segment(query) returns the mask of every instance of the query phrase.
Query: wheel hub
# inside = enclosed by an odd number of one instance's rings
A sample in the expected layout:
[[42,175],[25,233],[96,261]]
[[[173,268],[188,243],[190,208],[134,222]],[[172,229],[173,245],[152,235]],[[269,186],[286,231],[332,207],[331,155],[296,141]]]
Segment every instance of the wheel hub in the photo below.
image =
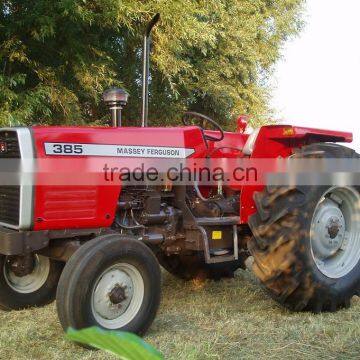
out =
[[133,295],[133,283],[131,278],[125,271],[115,268],[113,268],[105,273],[100,279],[94,291],[94,295],[93,304],[95,312],[104,319],[113,320],[124,314],[132,299]]
[[110,300],[112,304],[116,304],[114,305],[120,304],[125,300],[127,299],[126,292],[125,294],[126,288],[126,286],[124,287],[119,284],[116,284],[114,288],[110,291],[109,295],[108,295]]
[[326,227],[328,228],[328,233],[330,237],[331,240],[336,238],[338,236],[340,229],[342,226],[338,218],[333,218],[330,220],[330,224]]
[[30,255],[24,256],[9,256],[7,260],[9,270],[16,276],[18,277],[22,277],[28,275],[32,273],[36,264],[35,258],[31,253]]
[[339,207],[334,202],[329,199],[326,199],[319,208],[315,216],[313,233],[314,235],[313,250],[316,256],[322,259],[325,259],[335,254],[341,247],[344,240],[345,230],[345,222],[344,217]]

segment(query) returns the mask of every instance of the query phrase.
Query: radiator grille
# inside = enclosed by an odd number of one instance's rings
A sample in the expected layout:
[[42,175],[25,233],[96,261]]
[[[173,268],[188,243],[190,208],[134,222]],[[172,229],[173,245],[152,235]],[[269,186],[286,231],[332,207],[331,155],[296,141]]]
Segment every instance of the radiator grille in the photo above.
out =
[[[0,222],[16,226],[19,225],[20,199],[20,185],[0,185]],[[20,159],[21,157],[17,131],[0,131],[0,159]],[[16,168],[16,161],[14,165]]]
[[20,197],[20,186],[0,186],[0,222],[13,225],[18,225],[19,221]]

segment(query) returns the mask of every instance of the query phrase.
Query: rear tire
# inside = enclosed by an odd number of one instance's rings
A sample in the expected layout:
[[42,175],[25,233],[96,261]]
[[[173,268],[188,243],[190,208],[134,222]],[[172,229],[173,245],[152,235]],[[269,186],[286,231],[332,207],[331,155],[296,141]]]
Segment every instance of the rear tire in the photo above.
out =
[[62,326],[65,331],[70,327],[77,329],[96,326],[106,329],[127,331],[143,335],[151,324],[159,307],[161,291],[161,274],[159,264],[151,251],[142,243],[128,236],[116,235],[112,234],[98,237],[81,246],[72,256],[66,265],[59,282],[57,294],[57,305],[58,315]]
[[[254,196],[258,212],[250,218],[249,224],[254,236],[247,247],[254,258],[253,271],[274,299],[288,308],[296,311],[307,310],[317,313],[323,311],[334,311],[349,306],[351,298],[360,292],[360,202],[359,189],[352,187],[320,186],[316,187],[304,186],[295,187],[269,187]],[[313,157],[342,158],[359,158],[353,150],[334,144],[314,144],[303,148],[296,156],[300,158]],[[346,243],[343,239],[348,232]]]
[[55,299],[56,289],[63,267],[63,263],[56,261],[40,255],[34,255],[34,266],[33,270],[30,274],[23,276],[17,276],[11,269],[9,262],[10,257],[4,256],[0,256],[0,308],[3,310],[17,310],[37,306],[43,306],[50,303]]

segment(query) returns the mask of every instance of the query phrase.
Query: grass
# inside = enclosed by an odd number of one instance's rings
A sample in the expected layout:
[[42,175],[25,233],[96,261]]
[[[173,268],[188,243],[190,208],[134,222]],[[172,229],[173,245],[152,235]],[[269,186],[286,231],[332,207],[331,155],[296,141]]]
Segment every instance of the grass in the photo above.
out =
[[[145,339],[161,351],[167,359],[320,359],[360,359],[360,298],[354,298],[350,309],[331,314],[292,313],[285,310],[269,299],[248,271],[238,271],[235,278],[216,282],[211,281],[203,283],[192,282],[184,283],[168,274],[164,274],[162,304],[158,315]],[[0,359],[112,359],[113,357],[105,352],[85,350],[65,340],[56,316],[55,303],[46,307],[16,312],[0,312]]]

